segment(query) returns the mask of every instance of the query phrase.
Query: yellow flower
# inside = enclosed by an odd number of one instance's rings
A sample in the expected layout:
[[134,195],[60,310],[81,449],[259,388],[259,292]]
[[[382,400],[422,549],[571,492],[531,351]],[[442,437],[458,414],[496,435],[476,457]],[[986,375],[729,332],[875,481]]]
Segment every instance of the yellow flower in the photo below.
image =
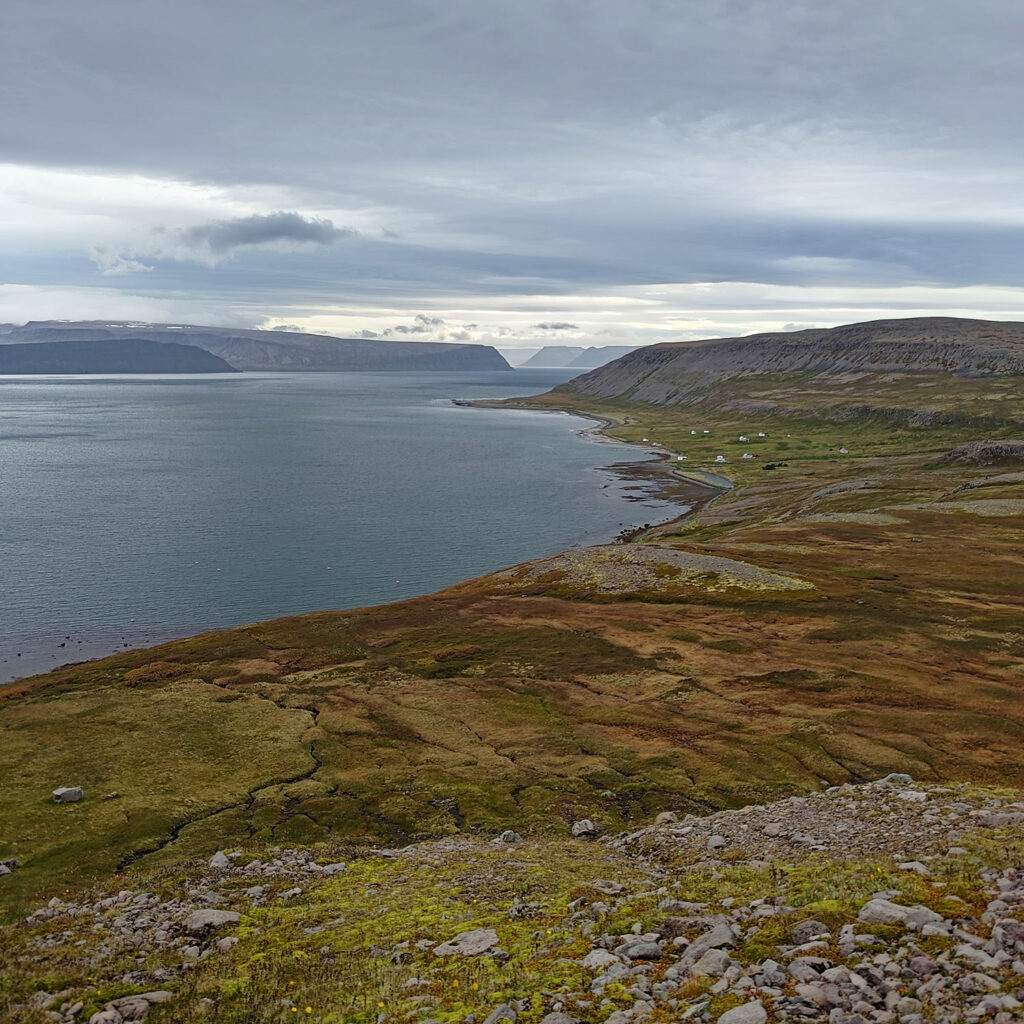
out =
[[379,1008],[383,1008],[385,1005],[386,1004],[382,1001],[379,1001],[378,1004],[377,1004]]
[[305,1011],[308,1015],[312,1012],[312,1008],[310,1006],[306,1006],[308,1007],[305,1007]]
[[296,1013],[298,1012],[296,1007],[292,1006],[294,1007],[291,1007],[291,1012]]
[[479,985],[476,981],[472,983],[472,988],[474,991],[479,989]]
[[452,981],[452,986],[454,987],[458,987],[459,983],[457,979],[456,979]]

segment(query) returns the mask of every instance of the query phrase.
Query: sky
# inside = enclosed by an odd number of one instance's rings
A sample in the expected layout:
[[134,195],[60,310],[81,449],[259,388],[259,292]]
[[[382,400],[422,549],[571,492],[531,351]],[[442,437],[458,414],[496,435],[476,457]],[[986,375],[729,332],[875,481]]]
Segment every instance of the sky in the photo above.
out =
[[121,319],[307,330],[345,336],[492,343],[509,350],[548,344],[635,344],[829,325],[889,316],[950,315],[1024,320],[1024,60],[1024,5],[1012,0],[386,0],[5,0],[0,13],[0,323],[40,319]]

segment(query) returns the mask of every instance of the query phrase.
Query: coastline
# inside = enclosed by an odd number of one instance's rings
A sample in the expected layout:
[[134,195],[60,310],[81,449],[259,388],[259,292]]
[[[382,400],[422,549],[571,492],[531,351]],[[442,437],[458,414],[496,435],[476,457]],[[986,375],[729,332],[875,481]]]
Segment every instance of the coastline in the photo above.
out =
[[531,405],[517,405],[507,400],[498,401],[487,399],[451,399],[453,405],[466,408],[504,409],[510,411],[547,412],[560,415],[568,415],[591,421],[593,425],[576,431],[582,436],[588,435],[597,442],[642,451],[651,456],[649,461],[641,463],[614,463],[606,467],[625,479],[649,481],[652,497],[686,507],[683,511],[661,521],[622,531],[615,539],[615,543],[631,543],[672,531],[677,526],[709,507],[716,500],[735,486],[727,477],[701,469],[681,469],[674,460],[678,453],[660,446],[655,448],[641,442],[627,441],[608,432],[617,425],[613,420],[595,414],[557,407],[538,409]]

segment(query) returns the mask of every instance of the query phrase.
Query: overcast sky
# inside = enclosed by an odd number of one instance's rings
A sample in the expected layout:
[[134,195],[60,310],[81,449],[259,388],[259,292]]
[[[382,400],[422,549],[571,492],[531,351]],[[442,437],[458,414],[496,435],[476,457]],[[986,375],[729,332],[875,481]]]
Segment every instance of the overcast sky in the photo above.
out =
[[52,318],[121,318],[247,326],[290,326],[345,335],[493,342],[502,345],[639,343],[932,313],[1024,320],[1024,60],[1024,5],[1015,0],[191,0],[3,0],[0,26],[0,321]]

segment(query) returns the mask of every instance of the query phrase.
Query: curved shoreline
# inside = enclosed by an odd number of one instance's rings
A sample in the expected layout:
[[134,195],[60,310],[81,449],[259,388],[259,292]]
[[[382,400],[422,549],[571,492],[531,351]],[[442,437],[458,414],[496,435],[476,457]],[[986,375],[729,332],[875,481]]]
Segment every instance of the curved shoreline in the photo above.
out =
[[[607,418],[566,409],[545,409],[501,404],[487,400],[449,399],[454,406],[549,413],[571,416],[593,424],[575,429],[574,433],[593,441],[621,447],[634,452],[641,450],[650,457],[644,461],[628,462],[613,462],[595,469],[613,473],[622,481],[637,481],[647,489],[646,497],[674,506],[666,518],[625,529],[613,536],[610,529],[606,543],[633,543],[666,532],[702,511],[731,487],[731,482],[719,477],[721,485],[706,478],[703,471],[683,471],[673,461],[674,452],[615,437],[607,431],[617,425]],[[89,654],[84,658],[74,659],[6,679],[0,678],[0,688],[73,665],[84,664],[131,650],[142,650],[175,640],[184,640],[211,631],[207,629],[180,634],[175,630],[145,630],[151,636],[141,636],[128,630],[106,630],[103,639],[84,643],[84,650],[74,651],[75,646],[87,639],[90,631],[74,630],[51,630],[45,635],[58,647],[61,636],[70,644],[68,653]],[[106,634],[118,638],[110,650],[104,650]],[[567,550],[591,545],[576,541]],[[447,585],[456,585],[479,577],[471,576]],[[246,624],[242,623],[235,627],[212,627],[212,631],[223,628],[240,628]],[[318,609],[314,608],[297,614],[314,614]],[[397,598],[384,604],[397,603],[405,598]],[[65,632],[82,635],[66,636]],[[365,607],[359,603],[352,608]]]
[[[539,409],[528,405],[515,405],[507,401],[452,399],[452,404],[460,407],[547,413],[570,416],[592,421],[593,425],[576,431],[581,435],[590,435],[596,441],[635,450],[640,449],[652,457],[648,462],[634,464],[620,463],[606,467],[626,479],[642,477],[662,478],[662,494],[655,494],[659,499],[685,506],[685,510],[664,520],[624,531],[615,538],[615,543],[630,543],[664,532],[698,514],[735,486],[728,478],[709,471],[697,469],[681,469],[673,460],[679,453],[660,446],[654,448],[647,444],[625,440],[614,436],[608,431],[618,425],[614,421],[601,416],[572,409],[554,408]],[[684,483],[696,490],[706,492],[688,495],[685,502],[680,500],[679,495],[668,493],[674,488],[681,488]],[[643,472],[639,467],[647,467],[647,473]]]

